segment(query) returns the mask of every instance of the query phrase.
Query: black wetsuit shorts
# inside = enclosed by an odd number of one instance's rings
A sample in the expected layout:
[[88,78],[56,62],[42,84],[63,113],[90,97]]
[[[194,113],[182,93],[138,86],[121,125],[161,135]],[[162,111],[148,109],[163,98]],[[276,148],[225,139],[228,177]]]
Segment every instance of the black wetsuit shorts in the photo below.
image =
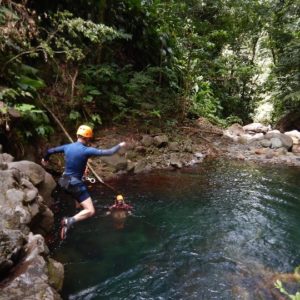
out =
[[80,203],[86,200],[90,197],[88,190],[85,184],[80,180],[74,177],[71,177],[67,175],[63,175],[58,181],[59,186],[67,193],[71,195],[73,197]]

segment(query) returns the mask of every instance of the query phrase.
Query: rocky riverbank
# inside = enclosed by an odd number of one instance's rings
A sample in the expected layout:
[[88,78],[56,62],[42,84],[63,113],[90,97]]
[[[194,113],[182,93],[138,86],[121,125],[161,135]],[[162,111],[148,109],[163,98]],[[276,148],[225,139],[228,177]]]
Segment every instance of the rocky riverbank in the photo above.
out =
[[61,299],[58,292],[62,287],[64,273],[63,266],[49,257],[49,251],[42,236],[52,230],[54,219],[53,213],[49,208],[52,202],[51,192],[55,186],[55,182],[52,177],[39,165],[29,161],[22,161],[14,162],[13,157],[8,154],[0,154],[0,280],[0,299],[34,299],[38,300],[45,299],[49,300],[54,299]]
[[[101,132],[101,136],[95,139],[93,146],[103,148],[107,148],[123,140],[127,142],[127,149],[123,149],[120,153],[110,157],[93,158],[92,164],[99,174],[106,179],[123,174],[136,174],[150,171],[156,169],[178,169],[200,163],[205,159],[211,159],[217,157],[250,161],[267,164],[279,164],[293,166],[300,166],[300,133],[296,130],[283,133],[277,130],[272,130],[270,126],[266,126],[256,123],[250,124],[243,127],[239,124],[235,124],[224,130],[213,125],[203,117],[194,122],[182,127],[174,128],[171,130],[161,131],[157,129],[152,129],[147,133],[140,133],[128,128],[116,128]],[[62,165],[61,161],[58,165]]]
[[214,146],[222,148],[222,149],[224,155],[232,159],[236,159],[266,164],[272,164],[293,166],[300,167],[300,132],[297,130],[293,130],[285,132],[281,132],[278,130],[274,130],[269,126],[265,126],[259,123],[252,123],[243,127],[239,124],[235,124],[224,130],[222,138],[220,141],[215,141]]
[[[128,145],[118,153],[109,157],[96,157],[92,159],[92,165],[101,176],[105,179],[109,179],[124,174],[137,174],[157,169],[178,169],[200,163],[206,158],[210,158],[220,154],[221,150],[213,145],[213,141],[220,138],[223,134],[222,130],[214,126],[204,119],[199,119],[197,122],[183,126],[165,130],[154,128],[149,129],[147,133],[143,132],[139,132],[133,128],[121,127],[104,130],[100,133],[100,137],[96,137],[92,145],[93,147],[108,148],[124,140]],[[59,162],[60,158],[57,157],[52,159],[56,166],[62,166],[62,162]]]

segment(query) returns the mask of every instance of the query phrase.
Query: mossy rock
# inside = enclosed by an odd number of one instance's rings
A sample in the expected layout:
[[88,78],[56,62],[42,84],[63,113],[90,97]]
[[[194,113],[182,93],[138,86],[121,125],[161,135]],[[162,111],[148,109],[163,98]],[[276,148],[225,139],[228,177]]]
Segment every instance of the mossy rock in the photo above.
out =
[[49,282],[54,289],[58,291],[59,291],[62,289],[64,277],[64,269],[62,264],[50,258],[49,258],[47,263],[48,273]]

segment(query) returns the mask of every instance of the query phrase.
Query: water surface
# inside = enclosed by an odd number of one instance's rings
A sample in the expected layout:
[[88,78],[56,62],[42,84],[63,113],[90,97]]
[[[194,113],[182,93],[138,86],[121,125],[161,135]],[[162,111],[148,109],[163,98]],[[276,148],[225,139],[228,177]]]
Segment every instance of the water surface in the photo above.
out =
[[300,169],[273,167],[263,167],[235,162],[206,162],[200,166],[180,171],[162,171],[144,175],[126,177],[114,183],[123,193],[128,201],[134,205],[134,215],[127,218],[123,229],[118,229],[110,216],[105,216],[104,206],[112,202],[114,194],[102,187],[94,187],[92,191],[97,213],[94,218],[77,225],[66,241],[56,246],[53,252],[53,257],[65,264],[65,282],[62,296],[67,299],[279,299],[273,283],[276,273],[293,272],[294,267],[300,264],[300,188],[299,183]]

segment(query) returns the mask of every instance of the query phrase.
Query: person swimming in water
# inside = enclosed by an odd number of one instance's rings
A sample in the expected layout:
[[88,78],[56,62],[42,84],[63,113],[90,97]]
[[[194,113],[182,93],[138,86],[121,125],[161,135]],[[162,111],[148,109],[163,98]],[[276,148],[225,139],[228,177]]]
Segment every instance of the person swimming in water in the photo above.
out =
[[107,215],[111,215],[114,221],[114,222],[116,229],[120,229],[124,228],[124,224],[127,217],[127,216],[132,214],[132,209],[134,208],[130,205],[126,203],[125,204],[124,197],[121,195],[117,195],[115,200],[114,204],[109,207],[108,210]]
[[126,211],[130,214],[133,207],[130,205],[126,203],[125,204],[124,197],[121,195],[117,195],[115,201],[115,203],[109,207],[109,211],[118,210],[122,210]]

